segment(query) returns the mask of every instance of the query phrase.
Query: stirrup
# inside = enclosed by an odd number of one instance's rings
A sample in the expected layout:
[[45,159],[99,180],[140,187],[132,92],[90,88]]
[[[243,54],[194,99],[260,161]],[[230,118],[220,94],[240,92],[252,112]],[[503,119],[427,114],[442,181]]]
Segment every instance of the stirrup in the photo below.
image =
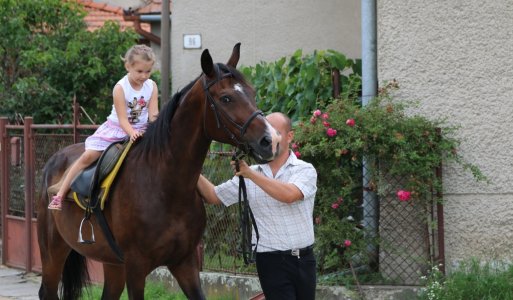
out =
[[[84,217],[81,222],[80,225],[79,230],[79,234],[77,242],[83,244],[93,244],[95,243],[95,239],[93,226],[91,222],[88,218]],[[89,223],[91,231],[91,240],[84,240],[82,234],[82,227],[84,223],[84,221],[87,221]]]

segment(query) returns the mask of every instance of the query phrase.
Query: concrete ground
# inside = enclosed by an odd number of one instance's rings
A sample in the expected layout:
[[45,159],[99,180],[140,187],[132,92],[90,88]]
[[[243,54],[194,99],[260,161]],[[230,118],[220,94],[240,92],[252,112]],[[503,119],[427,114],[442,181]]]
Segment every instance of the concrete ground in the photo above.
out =
[[22,270],[7,267],[3,265],[0,265],[0,300],[10,300],[14,299],[19,300],[34,300],[38,299],[38,292],[41,278],[38,274],[32,273],[27,274]]

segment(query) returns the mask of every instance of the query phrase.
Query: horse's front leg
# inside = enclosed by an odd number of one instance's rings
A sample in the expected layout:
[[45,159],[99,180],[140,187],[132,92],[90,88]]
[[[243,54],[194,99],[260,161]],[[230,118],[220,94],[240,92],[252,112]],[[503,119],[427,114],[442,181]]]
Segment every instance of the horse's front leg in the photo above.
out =
[[184,259],[177,265],[169,265],[167,266],[170,271],[174,277],[177,281],[182,290],[188,299],[198,300],[202,300],[206,299],[201,288],[200,278],[199,273],[200,268],[197,255],[195,251],[192,251],[189,256]]
[[119,299],[122,293],[125,286],[125,270],[124,265],[103,264],[104,278],[104,285],[101,300]]
[[129,300],[135,300],[144,299],[144,292],[146,276],[150,273],[151,269],[144,259],[140,257],[134,257],[130,258],[127,254],[125,257],[125,270],[126,284],[128,296]]

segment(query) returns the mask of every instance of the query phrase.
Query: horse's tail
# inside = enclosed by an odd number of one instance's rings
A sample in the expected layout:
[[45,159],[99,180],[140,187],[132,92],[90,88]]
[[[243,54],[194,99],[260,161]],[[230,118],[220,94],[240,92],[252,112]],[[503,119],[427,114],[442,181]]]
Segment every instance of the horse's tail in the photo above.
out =
[[72,250],[66,259],[62,275],[62,281],[61,292],[60,299],[80,299],[83,289],[90,281],[86,258],[77,252]]

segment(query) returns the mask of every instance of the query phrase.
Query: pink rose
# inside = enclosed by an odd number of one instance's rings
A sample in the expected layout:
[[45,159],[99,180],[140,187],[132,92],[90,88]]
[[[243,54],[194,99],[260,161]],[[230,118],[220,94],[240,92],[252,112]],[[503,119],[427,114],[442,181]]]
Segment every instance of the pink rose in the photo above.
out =
[[355,120],[351,118],[346,120],[346,125],[351,126],[349,127],[353,127],[355,124]]
[[315,124],[317,119],[314,115],[312,118],[311,116],[310,122],[311,124]]
[[318,109],[314,111],[313,115],[314,117],[318,117],[323,113]]
[[403,190],[399,190],[397,193],[397,198],[398,196],[399,201],[409,201],[411,197],[411,192]]
[[323,113],[321,116],[321,118],[325,120],[329,118],[329,117],[328,113]]
[[345,240],[344,243],[344,245],[346,248],[351,246],[352,242],[349,240]]
[[329,128],[330,127],[330,123],[326,121],[323,121],[322,123],[324,127]]
[[337,209],[339,206],[339,204],[337,203],[333,203],[331,206],[332,209]]
[[291,147],[293,148],[291,149],[295,149],[293,150],[298,149],[298,145],[295,143],[293,143]]
[[295,151],[294,153],[297,158],[300,158],[301,156],[300,152],[299,151]]
[[337,132],[338,131],[332,128],[328,128],[326,131],[326,133],[329,137],[333,137],[336,136]]

